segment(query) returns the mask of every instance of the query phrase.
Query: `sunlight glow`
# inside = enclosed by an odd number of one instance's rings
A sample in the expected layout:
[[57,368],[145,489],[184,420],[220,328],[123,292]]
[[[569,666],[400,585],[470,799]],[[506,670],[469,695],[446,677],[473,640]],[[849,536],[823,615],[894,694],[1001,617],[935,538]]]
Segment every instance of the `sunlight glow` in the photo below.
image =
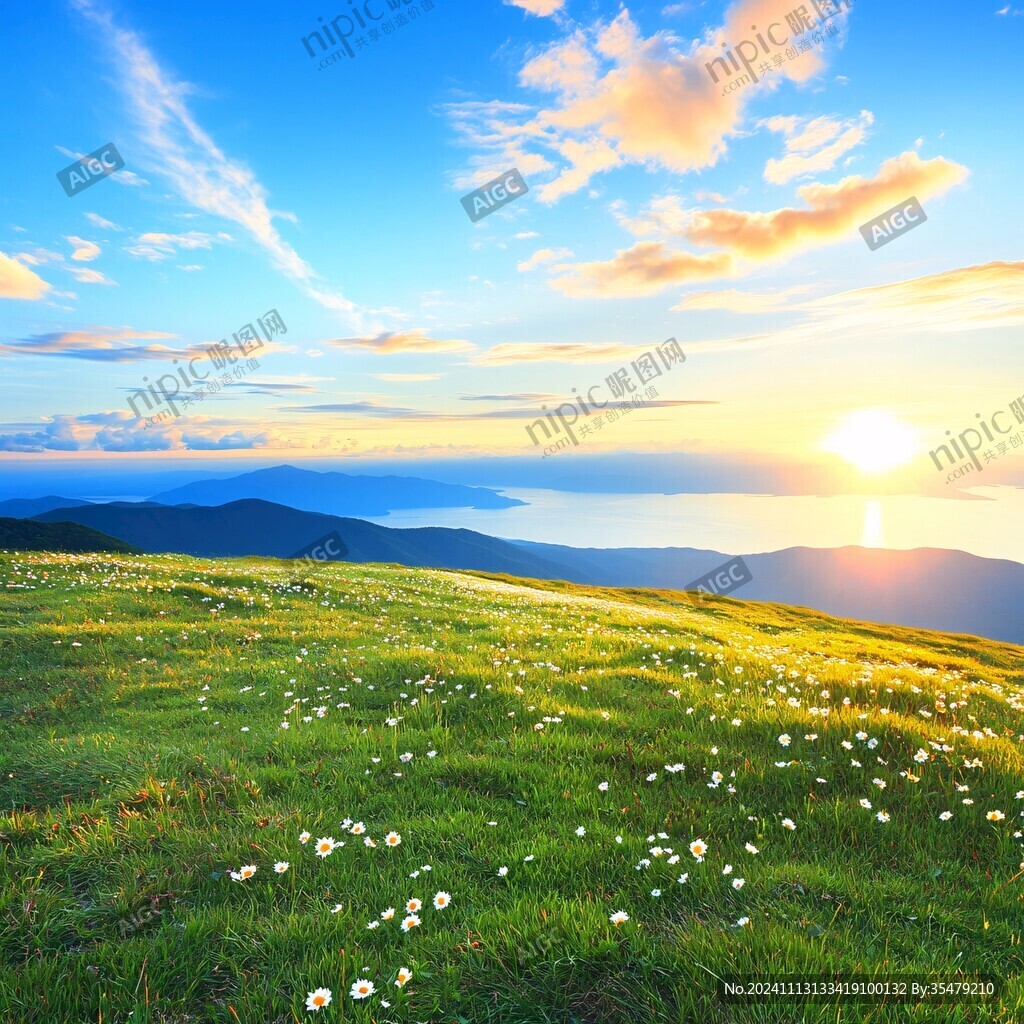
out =
[[871,548],[876,548],[884,546],[883,521],[881,503],[876,500],[869,500],[865,506],[865,514],[861,546]]
[[836,453],[863,472],[872,473],[884,472],[909,462],[918,449],[916,431],[883,409],[861,409],[848,414],[835,431],[823,440],[822,449]]

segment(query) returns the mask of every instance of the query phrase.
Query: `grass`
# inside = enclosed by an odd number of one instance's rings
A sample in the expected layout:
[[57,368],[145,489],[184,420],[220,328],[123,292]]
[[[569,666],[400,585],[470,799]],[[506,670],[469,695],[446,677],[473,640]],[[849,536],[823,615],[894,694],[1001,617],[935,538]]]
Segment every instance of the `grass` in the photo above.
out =
[[[698,603],[664,591],[616,591],[431,570],[338,563],[300,580],[288,561],[0,553],[0,717],[0,1020],[153,1024],[196,1022],[562,1022],[1017,1021],[1021,1011],[1024,650],[988,640],[839,621],[810,611],[712,597]],[[843,974],[865,977],[995,978],[1002,988],[988,1003],[725,1003],[720,977]],[[322,985],[334,993],[326,1010],[308,1013],[305,996]],[[404,902],[421,898],[420,927],[401,931]],[[357,1002],[347,992],[359,976],[373,980],[377,994]],[[346,843],[321,860],[314,842],[325,835]],[[363,822],[375,848],[340,823]],[[235,882],[229,873],[256,864],[253,878]],[[688,848],[698,838],[708,845],[703,863]],[[403,966],[414,976],[402,989],[392,983]],[[450,907],[433,909],[436,892],[451,893]],[[391,906],[396,918],[368,929]]]

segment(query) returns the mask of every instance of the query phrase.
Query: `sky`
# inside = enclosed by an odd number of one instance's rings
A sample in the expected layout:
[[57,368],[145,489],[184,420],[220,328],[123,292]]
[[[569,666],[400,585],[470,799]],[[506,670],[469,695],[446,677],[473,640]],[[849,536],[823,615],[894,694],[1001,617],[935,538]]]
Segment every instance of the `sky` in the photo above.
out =
[[[1024,5],[838,2],[826,30],[795,35],[801,11],[818,23],[814,5],[784,1],[620,3],[586,0],[359,0],[367,29],[352,25],[350,0],[119,2],[103,0],[40,0],[3,4],[0,123],[12,154],[0,169],[0,460],[9,467],[61,459],[167,466],[189,459],[277,462],[341,457],[374,461],[667,453],[842,473],[850,490],[950,488],[928,452],[999,414],[1024,438],[1010,404],[1024,395],[1019,52],[1024,34]],[[147,418],[138,390],[158,380],[173,395],[184,365],[232,381],[173,413]],[[459,200],[515,167],[530,190],[473,224]],[[872,252],[859,227],[915,196],[928,219]],[[67,196],[57,172],[113,142],[125,165]],[[1007,449],[985,467],[985,483],[1024,483],[1024,445]],[[637,388],[619,418],[571,405],[582,395],[620,406],[610,383],[619,371]],[[547,452],[541,409],[561,410],[579,445]],[[248,357],[238,355],[234,335],[263,318],[278,325]],[[727,53],[755,54],[750,82],[709,61]],[[322,50],[312,34],[333,21],[352,47]],[[237,362],[216,367],[208,352],[222,340]],[[669,338],[686,361],[658,357]],[[634,362],[660,374],[639,384]]]

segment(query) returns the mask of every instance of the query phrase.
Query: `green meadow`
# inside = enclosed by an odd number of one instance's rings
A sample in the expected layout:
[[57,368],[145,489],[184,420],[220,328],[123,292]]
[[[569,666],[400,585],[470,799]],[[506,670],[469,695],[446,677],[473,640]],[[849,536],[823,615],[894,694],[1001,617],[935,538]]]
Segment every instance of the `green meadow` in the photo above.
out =
[[[1005,643],[837,620],[808,610],[652,591],[604,590],[445,571],[337,563],[311,574],[284,560],[0,553],[0,1021],[111,1024],[343,1022],[791,1022],[1018,1021],[1023,1019],[1024,650]],[[923,982],[993,982],[997,994],[983,1002],[935,994],[916,1003],[761,996],[742,1005],[725,1000],[724,979],[766,984],[796,978],[898,983],[912,976]]]

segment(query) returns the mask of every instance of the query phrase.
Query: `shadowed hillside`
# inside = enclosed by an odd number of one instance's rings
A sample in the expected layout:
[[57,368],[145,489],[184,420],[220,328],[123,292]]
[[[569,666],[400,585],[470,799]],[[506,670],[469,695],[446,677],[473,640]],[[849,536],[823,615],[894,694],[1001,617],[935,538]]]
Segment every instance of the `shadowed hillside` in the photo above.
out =
[[139,549],[121,540],[74,522],[60,521],[49,523],[13,518],[0,518],[0,549],[41,551],[141,553]]

